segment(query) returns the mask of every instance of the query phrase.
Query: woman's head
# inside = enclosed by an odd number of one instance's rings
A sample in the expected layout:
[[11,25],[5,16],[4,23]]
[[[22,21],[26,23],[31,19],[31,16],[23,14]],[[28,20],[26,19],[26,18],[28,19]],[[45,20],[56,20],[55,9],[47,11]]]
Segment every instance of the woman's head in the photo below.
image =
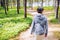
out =
[[42,8],[37,8],[37,12],[40,13],[42,13],[44,9]]

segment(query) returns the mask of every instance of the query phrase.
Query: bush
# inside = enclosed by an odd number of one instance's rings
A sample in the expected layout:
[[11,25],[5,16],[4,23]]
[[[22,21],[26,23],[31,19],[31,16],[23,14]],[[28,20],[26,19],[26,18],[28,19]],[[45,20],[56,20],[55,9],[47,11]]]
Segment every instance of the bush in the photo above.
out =
[[0,40],[9,40],[11,38],[16,36],[23,31],[29,28],[29,23],[30,25],[32,21],[31,16],[28,15],[27,19],[26,17],[25,19],[23,14],[24,14],[23,10],[20,10],[20,14],[16,14],[16,10],[9,10],[8,13],[8,15],[5,15],[2,11],[1,13],[3,14],[0,14]]
[[4,9],[4,8],[0,6],[0,10]]
[[53,18],[53,19],[50,20],[51,23],[56,24],[58,23],[58,19]]

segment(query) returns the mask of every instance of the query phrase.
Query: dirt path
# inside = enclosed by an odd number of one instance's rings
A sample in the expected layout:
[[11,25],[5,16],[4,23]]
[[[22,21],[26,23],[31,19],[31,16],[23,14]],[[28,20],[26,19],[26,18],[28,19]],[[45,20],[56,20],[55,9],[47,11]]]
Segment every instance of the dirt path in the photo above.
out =
[[[49,25],[48,30],[48,35],[47,39],[50,40],[57,40],[59,39],[55,38],[53,32],[56,31],[60,31],[60,28],[56,27],[59,25],[53,25],[48,23],[48,27]],[[29,29],[21,33],[17,39],[18,40],[34,40],[33,38],[33,34],[31,37],[30,34],[31,26]],[[35,11],[29,10],[31,11],[27,11],[32,15],[36,15],[36,11]],[[50,14],[52,12],[46,12],[45,14],[46,16]],[[47,16],[48,20],[51,20],[48,18]],[[54,27],[53,28],[53,26],[54,26]]]
[[[53,33],[54,31],[60,31],[60,28],[56,28],[56,27],[51,27],[56,25],[50,25],[50,24],[48,24],[49,25],[49,28],[48,28],[48,38],[47,38],[48,40],[58,40],[55,38]],[[20,34],[20,37],[19,40],[33,40],[33,36],[32,37],[30,37],[30,31],[31,29],[28,29],[27,31],[23,32]],[[31,10],[29,12],[31,15],[36,15],[36,11],[33,11]],[[47,15],[50,15],[51,12],[45,12],[45,14],[43,14],[47,16]],[[47,17],[48,18],[48,20],[51,20]],[[31,39],[32,38],[32,39]]]
[[[21,33],[20,36],[19,40],[33,40],[33,34],[31,38],[30,35],[30,30],[32,29],[28,29],[27,31]],[[54,30],[55,31],[59,31],[60,29],[60,28],[54,28],[54,29],[51,27],[49,27],[48,38],[46,39],[51,40],[57,40],[53,35]]]

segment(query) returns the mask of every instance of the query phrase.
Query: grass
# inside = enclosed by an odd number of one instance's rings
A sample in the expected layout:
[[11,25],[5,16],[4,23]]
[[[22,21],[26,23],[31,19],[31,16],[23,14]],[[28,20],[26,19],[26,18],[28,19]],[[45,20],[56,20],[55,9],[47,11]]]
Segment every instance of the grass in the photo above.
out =
[[58,14],[59,18],[57,20],[55,17],[55,13],[53,13],[48,17],[51,18],[50,22],[56,24],[60,23],[60,10]]
[[[47,10],[51,11],[49,10],[54,10],[54,7],[52,6],[45,6],[44,8],[43,6],[44,10],[49,11]],[[37,6],[32,9],[36,10],[38,7]]]
[[[8,14],[6,16],[3,9],[1,9],[0,12],[0,40],[9,40],[11,38],[16,36],[23,31],[29,28],[30,23],[31,25],[32,20],[32,16],[31,15],[27,15],[29,16],[25,19],[24,17],[24,13],[23,9],[20,9],[20,14],[17,14],[17,13],[16,9],[9,9]],[[51,18],[50,22],[56,24],[54,23],[58,23],[58,20],[54,18],[54,14],[52,14],[48,17]],[[49,8],[51,7],[45,7],[45,11],[46,10],[52,10],[52,6],[51,9]]]
[[53,13],[48,16],[50,20],[49,21],[49,22],[54,24],[58,24],[59,21],[57,20],[60,20],[55,18],[55,14]]
[[54,7],[52,6],[46,6],[45,5],[44,10],[48,10],[46,11],[50,10],[54,10]]
[[49,21],[54,24],[58,24],[59,21],[57,21],[59,20],[54,18]]
[[4,8],[0,6],[0,10],[4,9]]
[[52,20],[49,21],[54,24],[57,24],[58,23],[58,19],[55,18],[55,14],[53,13],[48,17]]
[[12,9],[9,10],[7,15],[4,14],[4,10],[1,10],[0,15],[0,40],[9,40],[11,38],[16,36],[21,32],[29,28],[30,23],[31,25],[32,20],[30,15],[28,15],[28,16],[25,20],[24,16],[24,12],[21,8],[20,13],[21,14],[17,14],[16,9],[14,9],[10,10]]

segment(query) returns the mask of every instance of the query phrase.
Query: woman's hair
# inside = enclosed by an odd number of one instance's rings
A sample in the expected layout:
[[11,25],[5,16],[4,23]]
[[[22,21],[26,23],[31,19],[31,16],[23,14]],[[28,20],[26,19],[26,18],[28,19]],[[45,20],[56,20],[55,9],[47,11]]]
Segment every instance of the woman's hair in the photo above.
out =
[[42,13],[44,9],[42,8],[37,8],[37,12],[40,13]]

